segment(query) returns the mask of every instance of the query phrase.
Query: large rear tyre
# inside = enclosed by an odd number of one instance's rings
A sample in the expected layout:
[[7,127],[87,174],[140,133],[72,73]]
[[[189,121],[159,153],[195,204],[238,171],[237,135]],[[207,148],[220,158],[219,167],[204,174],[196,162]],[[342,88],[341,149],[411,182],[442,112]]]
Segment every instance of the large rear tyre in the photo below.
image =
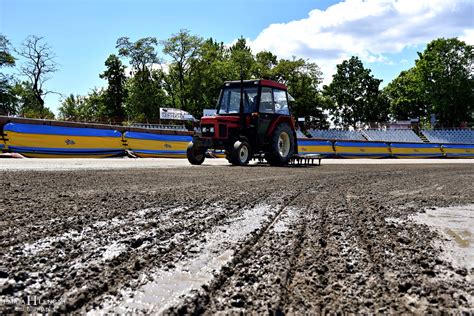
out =
[[187,158],[189,162],[193,165],[200,165],[204,162],[205,158],[205,149],[201,147],[194,144],[194,142],[190,142],[188,145],[186,153],[187,153]]
[[231,155],[231,160],[228,159],[231,163],[235,165],[244,166],[248,164],[251,158],[251,149],[249,143],[243,140],[239,140],[234,143],[233,148]]
[[275,130],[272,137],[271,142],[270,152],[266,155],[266,159],[269,164],[275,166],[282,166],[288,164],[295,151],[295,141],[293,132],[289,125],[285,123],[278,126]]

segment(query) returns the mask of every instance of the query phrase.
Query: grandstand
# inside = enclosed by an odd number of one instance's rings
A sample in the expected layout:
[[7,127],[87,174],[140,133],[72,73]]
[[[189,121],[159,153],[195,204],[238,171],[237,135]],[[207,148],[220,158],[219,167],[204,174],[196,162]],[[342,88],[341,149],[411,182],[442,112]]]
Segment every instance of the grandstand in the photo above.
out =
[[307,136],[300,130],[296,130],[297,138],[307,138]]
[[390,129],[388,130],[366,130],[360,132],[370,141],[374,141],[395,142],[401,142],[420,143],[424,141],[410,129]]
[[422,130],[423,135],[430,141],[428,142],[437,143],[443,143],[448,144],[452,143],[467,144],[474,144],[474,130]]
[[323,139],[340,140],[353,140],[366,141],[366,139],[360,133],[356,131],[342,130],[322,130],[310,129],[308,131],[313,138]]

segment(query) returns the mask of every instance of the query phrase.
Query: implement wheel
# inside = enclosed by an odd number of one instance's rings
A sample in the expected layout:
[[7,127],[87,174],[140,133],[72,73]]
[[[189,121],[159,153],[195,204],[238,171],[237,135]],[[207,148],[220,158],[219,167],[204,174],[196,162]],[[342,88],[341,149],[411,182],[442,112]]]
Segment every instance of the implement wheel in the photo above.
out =
[[200,165],[204,162],[205,158],[205,148],[198,146],[195,145],[194,142],[190,142],[188,145],[186,153],[187,153],[187,158],[189,162],[193,165]]
[[273,134],[271,141],[271,145],[270,152],[266,155],[266,159],[270,165],[277,166],[282,166],[288,164],[295,151],[295,141],[292,130],[288,124],[284,123],[276,128]]

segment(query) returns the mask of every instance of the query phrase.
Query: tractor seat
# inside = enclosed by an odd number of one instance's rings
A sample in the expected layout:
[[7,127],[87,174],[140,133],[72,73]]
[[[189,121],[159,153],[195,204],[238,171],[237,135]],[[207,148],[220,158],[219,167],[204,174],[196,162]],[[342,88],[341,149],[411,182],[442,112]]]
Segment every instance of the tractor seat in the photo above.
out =
[[274,113],[273,106],[272,102],[261,102],[260,105],[260,112],[263,113]]

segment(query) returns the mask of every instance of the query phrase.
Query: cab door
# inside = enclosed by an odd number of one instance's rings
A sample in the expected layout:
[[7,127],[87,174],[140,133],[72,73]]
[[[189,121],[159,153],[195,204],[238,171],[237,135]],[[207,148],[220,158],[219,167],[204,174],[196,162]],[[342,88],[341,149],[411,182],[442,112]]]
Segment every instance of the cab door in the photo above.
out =
[[257,137],[257,141],[259,146],[260,146],[268,142],[266,136],[268,130],[274,118],[275,114],[274,103],[272,89],[267,87],[262,87],[261,90],[259,106],[258,112]]

